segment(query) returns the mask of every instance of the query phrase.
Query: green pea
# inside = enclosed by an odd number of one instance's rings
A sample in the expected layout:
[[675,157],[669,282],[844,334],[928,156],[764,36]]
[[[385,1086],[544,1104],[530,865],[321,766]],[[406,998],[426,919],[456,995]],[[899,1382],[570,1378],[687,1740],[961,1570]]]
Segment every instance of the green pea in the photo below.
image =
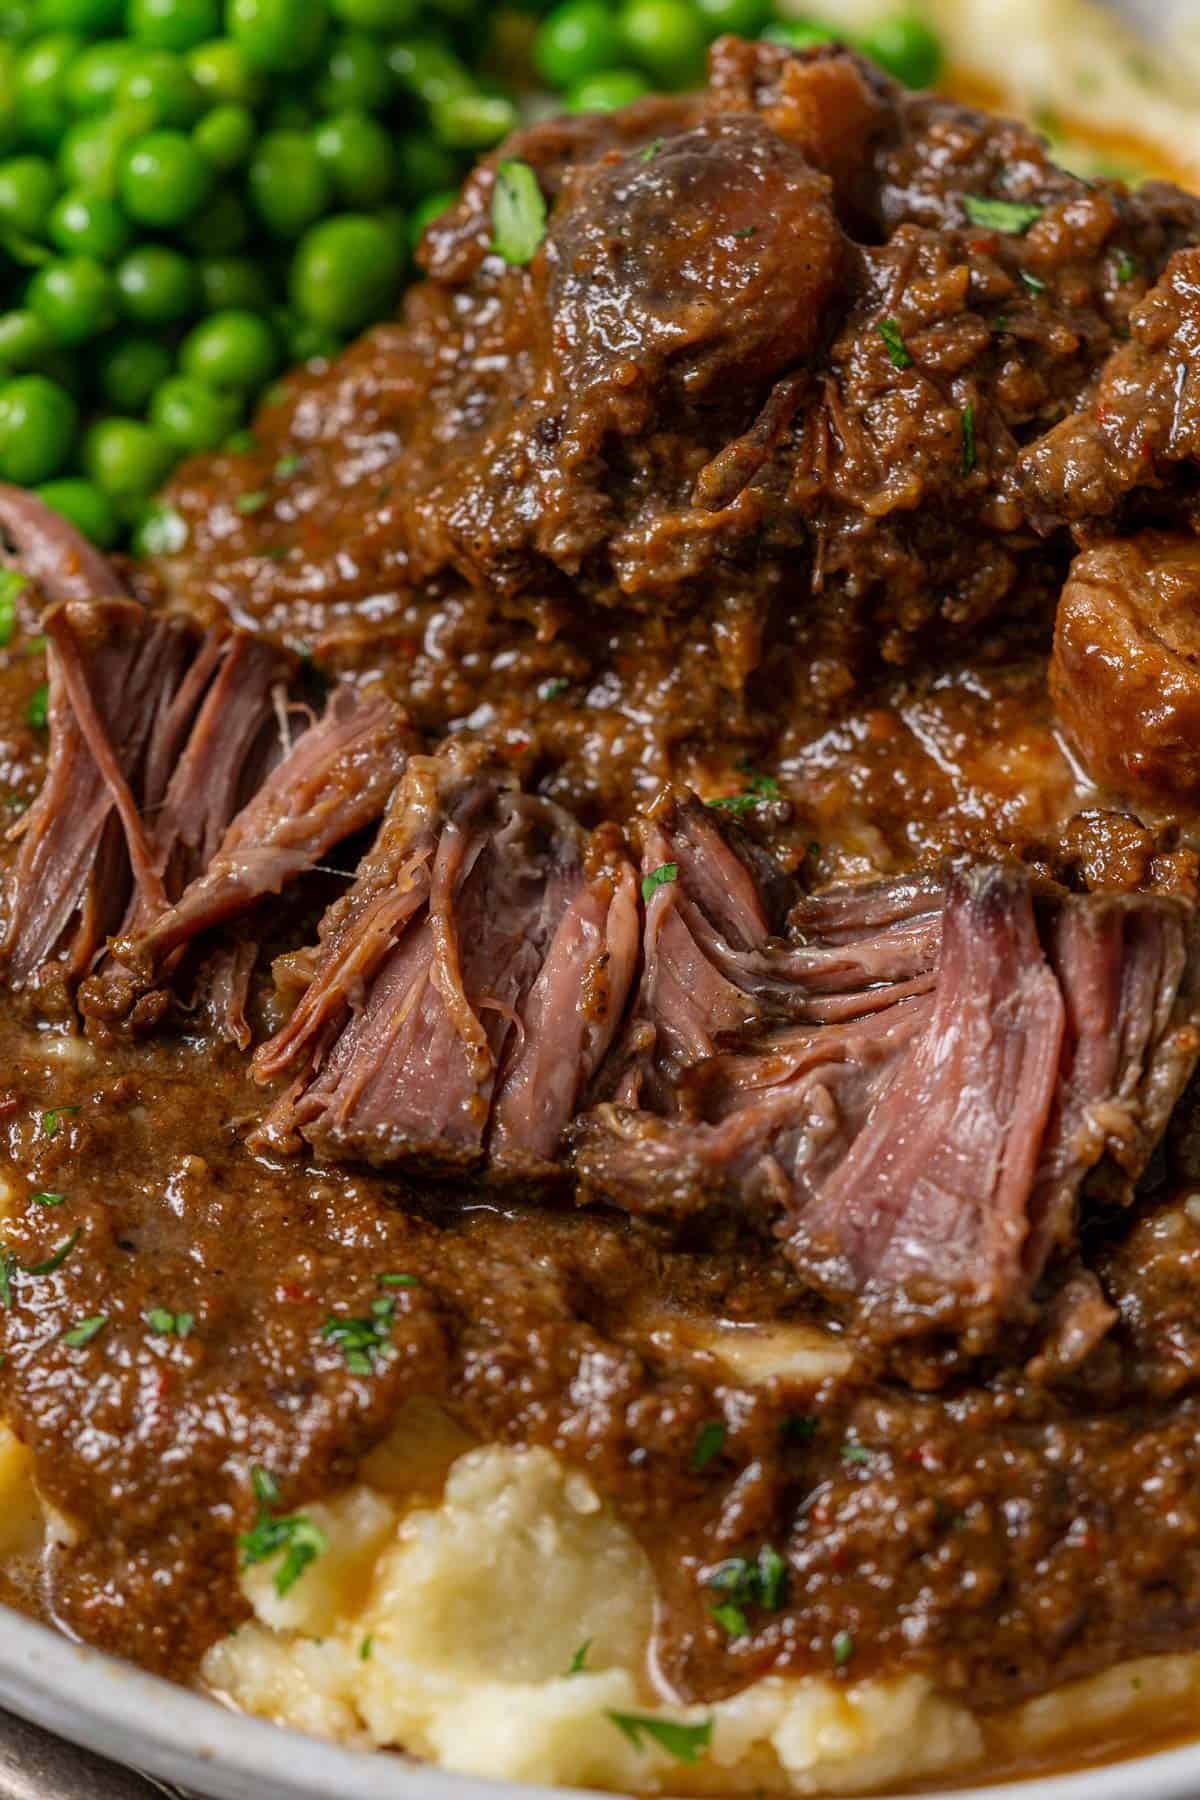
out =
[[149,127],[185,129],[194,123],[203,105],[203,95],[186,61],[171,51],[140,48],[131,57],[117,84],[115,102],[120,107],[134,106],[142,108],[149,122]]
[[64,80],[64,89],[69,107],[74,114],[84,116],[103,111],[113,103],[119,82],[135,51],[126,41],[117,39],[93,44],[81,51],[68,68]]
[[505,97],[480,93],[469,93],[450,97],[432,107],[432,124],[437,138],[449,148],[475,152],[487,149],[500,142],[516,128],[518,118],[515,106]]
[[161,483],[175,461],[174,447],[153,427],[133,418],[111,416],[95,422],[86,433],[83,441],[82,460],[87,475],[109,497],[119,502],[137,501],[150,495]]
[[17,149],[20,143],[22,129],[20,115],[19,88],[17,69],[17,47],[15,42],[5,41],[0,33],[0,156],[4,156]]
[[132,37],[151,48],[180,52],[192,49],[218,33],[221,26],[221,12],[218,0],[129,0],[126,19],[127,30]]
[[270,284],[258,262],[248,257],[225,256],[206,259],[200,265],[199,274],[205,312],[222,312],[232,310],[254,312],[267,311],[272,299]]
[[41,374],[30,374],[12,379],[0,388],[0,478],[29,487],[50,479],[64,465],[73,448],[79,420],[78,408],[72,396],[60,385]]
[[59,191],[59,183],[53,166],[45,158],[23,155],[0,164],[0,223],[19,234],[40,238],[45,232],[48,215]]
[[115,277],[121,310],[128,319],[141,325],[160,326],[178,323],[196,311],[201,303],[199,279],[194,264],[178,251],[165,245],[145,244],[130,252],[117,266]]
[[393,234],[386,223],[367,216],[350,214],[327,219],[305,234],[293,261],[289,289],[295,311],[318,328],[335,334],[354,332],[390,309],[397,297],[403,266]]
[[238,192],[226,184],[187,223],[180,234],[186,245],[199,254],[228,254],[241,249],[253,235],[253,224],[247,209]]
[[86,538],[101,549],[109,549],[115,544],[119,530],[117,512],[108,496],[92,483],[77,476],[44,483],[36,490],[40,499],[67,520]]
[[293,73],[311,63],[319,48],[327,29],[328,15],[325,0],[227,0],[226,13],[227,29],[253,67],[271,72]]
[[420,0],[331,0],[331,11],[340,22],[351,27],[378,34],[392,34],[409,30],[420,14]]
[[225,103],[215,107],[200,120],[193,133],[193,143],[202,156],[214,167],[223,172],[233,170],[246,160],[254,143],[256,132],[254,116],[248,108],[238,103]]
[[53,149],[72,120],[66,90],[66,78],[70,65],[83,46],[80,38],[71,33],[57,32],[35,38],[20,55],[16,71],[19,115],[25,132],[39,147]]
[[187,60],[190,73],[206,99],[213,104],[227,102],[254,107],[261,103],[265,92],[265,80],[261,71],[251,66],[241,46],[230,38],[219,38],[198,46],[189,53]]
[[217,389],[248,391],[261,387],[275,371],[279,360],[278,345],[270,325],[260,315],[244,310],[235,309],[214,314],[195,327],[180,348],[180,366],[186,374]]
[[393,91],[395,80],[383,49],[371,38],[361,33],[347,33],[332,40],[323,58],[314,83],[314,95],[319,107],[328,113],[359,109],[368,112],[383,110]]
[[638,71],[626,69],[613,69],[587,77],[570,88],[566,96],[567,111],[574,113],[598,113],[615,111],[645,96],[652,89],[649,81]]
[[77,253],[107,263],[116,260],[127,248],[132,236],[132,228],[121,210],[110,199],[82,190],[71,190],[58,200],[49,215],[48,230],[51,241],[65,254]]
[[38,27],[38,17],[34,0],[0,0],[0,37],[14,45],[24,44],[36,34]]
[[708,38],[713,39],[725,33],[755,38],[769,22],[772,15],[771,0],[693,0],[693,5]]
[[430,195],[416,207],[409,221],[410,249],[415,252],[427,228],[457,203],[459,195],[456,189],[446,189]]
[[459,160],[424,131],[400,135],[395,144],[399,192],[405,200],[412,203],[431,193],[456,186],[459,175]]
[[905,10],[888,14],[878,19],[858,40],[863,52],[881,65],[906,86],[917,90],[934,85],[942,70],[944,59],[941,41],[926,20],[917,12]]
[[473,85],[470,75],[457,57],[435,38],[410,38],[398,41],[390,46],[387,53],[389,67],[399,86],[430,107],[448,98],[473,92]]
[[207,198],[213,183],[213,169],[183,132],[165,129],[147,134],[129,146],[122,160],[119,178],[119,195],[125,211],[139,223],[164,229],[181,223],[193,215]]
[[548,15],[538,31],[534,43],[534,59],[539,72],[552,87],[565,90],[586,77],[620,65],[622,58],[622,38],[614,14],[602,0],[567,0]]
[[124,0],[39,0],[37,11],[39,23],[43,30],[71,32],[85,38],[102,38],[120,32],[124,9]]
[[121,413],[141,413],[149,403],[156,389],[168,376],[172,367],[172,356],[166,346],[152,339],[128,336],[110,340],[100,352],[97,368],[99,390],[107,404]]
[[63,140],[58,153],[58,171],[65,185],[113,198],[117,191],[121,159],[128,145],[147,131],[153,122],[144,107],[125,107],[82,119],[70,128]]
[[771,25],[761,34],[767,41],[779,43],[794,50],[805,50],[818,47],[835,41],[837,34],[830,28],[813,21],[801,19],[792,19],[777,22]]
[[175,449],[186,454],[216,449],[236,427],[241,415],[240,401],[236,395],[220,392],[197,380],[183,375],[169,378],[158,388],[151,403],[150,422]]
[[311,139],[300,131],[269,132],[260,142],[250,162],[248,180],[250,199],[270,232],[282,238],[296,238],[328,209],[332,196],[330,177]]
[[322,122],[313,134],[313,144],[329,176],[339,200],[352,205],[368,207],[375,205],[394,190],[397,178],[397,156],[392,136],[379,122],[361,113],[343,113]]
[[620,15],[620,28],[627,53],[665,85],[678,88],[696,84],[704,78],[706,34],[692,6],[685,0],[628,0]]
[[80,344],[108,329],[115,321],[117,314],[116,290],[112,275],[95,258],[76,256],[54,261],[37,271],[27,289],[26,304],[51,330],[59,343],[69,346]]
[[337,356],[344,341],[335,334],[322,330],[308,321],[287,313],[282,321],[283,332],[290,363],[303,364],[319,359],[327,362]]
[[34,371],[45,373],[53,362],[58,342],[44,320],[26,307],[0,314],[0,370],[4,375]]

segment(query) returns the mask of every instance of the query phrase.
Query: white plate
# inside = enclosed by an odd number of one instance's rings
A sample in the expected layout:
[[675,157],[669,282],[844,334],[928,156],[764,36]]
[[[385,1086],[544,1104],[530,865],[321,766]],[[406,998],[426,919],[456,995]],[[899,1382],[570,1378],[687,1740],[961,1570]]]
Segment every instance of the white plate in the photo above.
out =
[[[86,1748],[220,1800],[564,1800],[596,1800],[575,1790],[526,1787],[446,1773],[387,1753],[365,1753],[337,1747],[234,1714],[215,1703],[98,1652],[75,1645],[55,1633],[0,1607],[0,1705]],[[1068,1776],[959,1791],[940,1800],[1200,1800],[1200,1743],[1187,1747]]]

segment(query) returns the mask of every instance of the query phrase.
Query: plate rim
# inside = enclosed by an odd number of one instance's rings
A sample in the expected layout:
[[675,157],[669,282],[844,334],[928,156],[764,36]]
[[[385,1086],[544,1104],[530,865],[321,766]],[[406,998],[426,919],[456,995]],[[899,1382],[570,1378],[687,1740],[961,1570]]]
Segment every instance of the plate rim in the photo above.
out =
[[[208,1800],[416,1800],[596,1800],[595,1791],[513,1782],[440,1768],[390,1753],[334,1744],[224,1707],[219,1701],[81,1644],[0,1604],[0,1704],[14,1714],[118,1763],[198,1791]],[[939,1800],[1128,1800],[1135,1791],[1141,1800],[1200,1800],[1200,1743],[1190,1744],[1060,1776],[1040,1776],[1001,1785],[942,1791]]]

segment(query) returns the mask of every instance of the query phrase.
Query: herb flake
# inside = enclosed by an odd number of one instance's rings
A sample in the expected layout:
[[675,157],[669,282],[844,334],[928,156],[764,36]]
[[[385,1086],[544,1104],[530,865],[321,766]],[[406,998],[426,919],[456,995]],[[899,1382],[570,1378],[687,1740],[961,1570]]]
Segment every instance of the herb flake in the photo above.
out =
[[656,1744],[679,1761],[688,1764],[696,1764],[701,1750],[707,1748],[711,1741],[713,1722],[710,1717],[695,1725],[644,1715],[608,1710],[607,1716],[638,1750],[644,1748],[644,1737]]
[[107,1315],[95,1315],[84,1320],[63,1334],[62,1341],[70,1348],[81,1348],[91,1343],[105,1327],[108,1321]]
[[843,1630],[836,1634],[832,1643],[832,1654],[834,1666],[840,1669],[846,1667],[855,1655],[856,1646],[854,1638],[849,1631]]
[[877,330],[887,350],[892,365],[898,370],[903,370],[912,366],[913,358],[907,347],[899,325],[893,318],[877,322]]
[[255,514],[262,510],[269,504],[270,496],[264,489],[241,493],[235,503],[237,512],[243,516],[247,516]]
[[174,1336],[183,1340],[190,1335],[195,1323],[195,1315],[189,1312],[174,1312],[164,1307],[152,1307],[145,1315],[146,1322],[153,1334],[163,1336]]
[[963,206],[971,223],[980,228],[1010,235],[1024,235],[1041,217],[1044,209],[1041,205],[993,198],[981,195],[968,194],[963,196]]
[[274,1579],[275,1591],[280,1598],[284,1598],[314,1560],[328,1549],[329,1541],[323,1530],[305,1515],[297,1514],[282,1518],[274,1517],[271,1510],[278,1502],[278,1486],[268,1471],[255,1467],[251,1473],[252,1486],[259,1503],[259,1516],[251,1531],[240,1536],[238,1542],[242,1569],[283,1557]]
[[574,1652],[570,1664],[565,1672],[568,1677],[587,1672],[586,1662],[593,1640],[589,1638],[581,1643]]
[[81,1236],[81,1228],[76,1228],[58,1247],[51,1256],[38,1264],[25,1266],[24,1272],[33,1277],[44,1277],[56,1272],[65,1262]]
[[644,877],[641,884],[643,902],[649,903],[659,888],[673,883],[678,879],[679,865],[675,862],[669,862],[659,866]]
[[726,1426],[720,1422],[713,1421],[704,1425],[698,1437],[691,1460],[692,1473],[702,1473],[722,1451],[726,1437]]
[[48,683],[42,682],[32,693],[26,707],[26,722],[33,731],[43,731],[47,729],[48,719]]
[[545,236],[547,211],[536,173],[528,163],[518,160],[506,160],[497,166],[492,202],[492,249],[511,265],[523,267],[532,261]]
[[378,1356],[389,1345],[395,1316],[395,1300],[382,1298],[372,1302],[370,1316],[360,1317],[329,1316],[322,1329],[322,1338],[338,1343],[342,1350],[345,1366],[352,1374],[368,1376],[373,1374]]
[[78,1105],[61,1107],[44,1111],[41,1115],[41,1125],[44,1136],[49,1140],[53,1140],[58,1134],[62,1120],[65,1116],[78,1113],[81,1109]]

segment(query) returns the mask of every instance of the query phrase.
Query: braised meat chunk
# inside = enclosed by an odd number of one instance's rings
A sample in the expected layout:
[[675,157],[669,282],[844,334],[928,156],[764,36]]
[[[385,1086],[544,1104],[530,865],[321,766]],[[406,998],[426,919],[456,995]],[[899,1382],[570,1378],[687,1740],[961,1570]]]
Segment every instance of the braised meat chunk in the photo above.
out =
[[[324,670],[376,669],[429,732],[468,723],[511,751],[545,686],[589,694],[588,708],[556,703],[538,736],[563,794],[619,815],[671,778],[695,778],[716,746],[771,744],[781,718],[833,710],[880,665],[909,669],[987,631],[1038,639],[1054,606],[1069,548],[1015,476],[1023,447],[1068,416],[1120,338],[1136,299],[1200,224],[1196,203],[1161,186],[1130,197],[1118,184],[1086,184],[1056,169],[1033,133],[931,98],[906,95],[847,52],[721,41],[704,95],[644,102],[612,116],[552,121],[519,134],[479,169],[422,250],[430,279],[411,291],[401,323],[378,329],[327,371],[296,378],[260,423],[257,450],[191,462],[170,496],[189,536],[157,569],[175,603],[310,647]],[[511,267],[491,246],[496,167],[504,160],[528,163],[549,205],[546,238],[528,267]],[[271,496],[254,514],[238,513],[236,496],[251,489]],[[1129,259],[1141,273],[1131,286],[1112,272]]]
[[616,840],[602,832],[589,843],[560,808],[521,793],[513,778],[493,770],[479,748],[450,743],[436,758],[413,758],[354,885],[321,922],[319,945],[284,961],[279,978],[305,986],[289,1022],[254,1058],[260,1080],[297,1066],[300,1073],[272,1110],[265,1129],[270,1142],[295,1144],[297,1131],[325,1153],[440,1170],[488,1165],[497,1173],[545,1173],[580,1093],[619,1023],[635,963],[637,938],[633,876]]

